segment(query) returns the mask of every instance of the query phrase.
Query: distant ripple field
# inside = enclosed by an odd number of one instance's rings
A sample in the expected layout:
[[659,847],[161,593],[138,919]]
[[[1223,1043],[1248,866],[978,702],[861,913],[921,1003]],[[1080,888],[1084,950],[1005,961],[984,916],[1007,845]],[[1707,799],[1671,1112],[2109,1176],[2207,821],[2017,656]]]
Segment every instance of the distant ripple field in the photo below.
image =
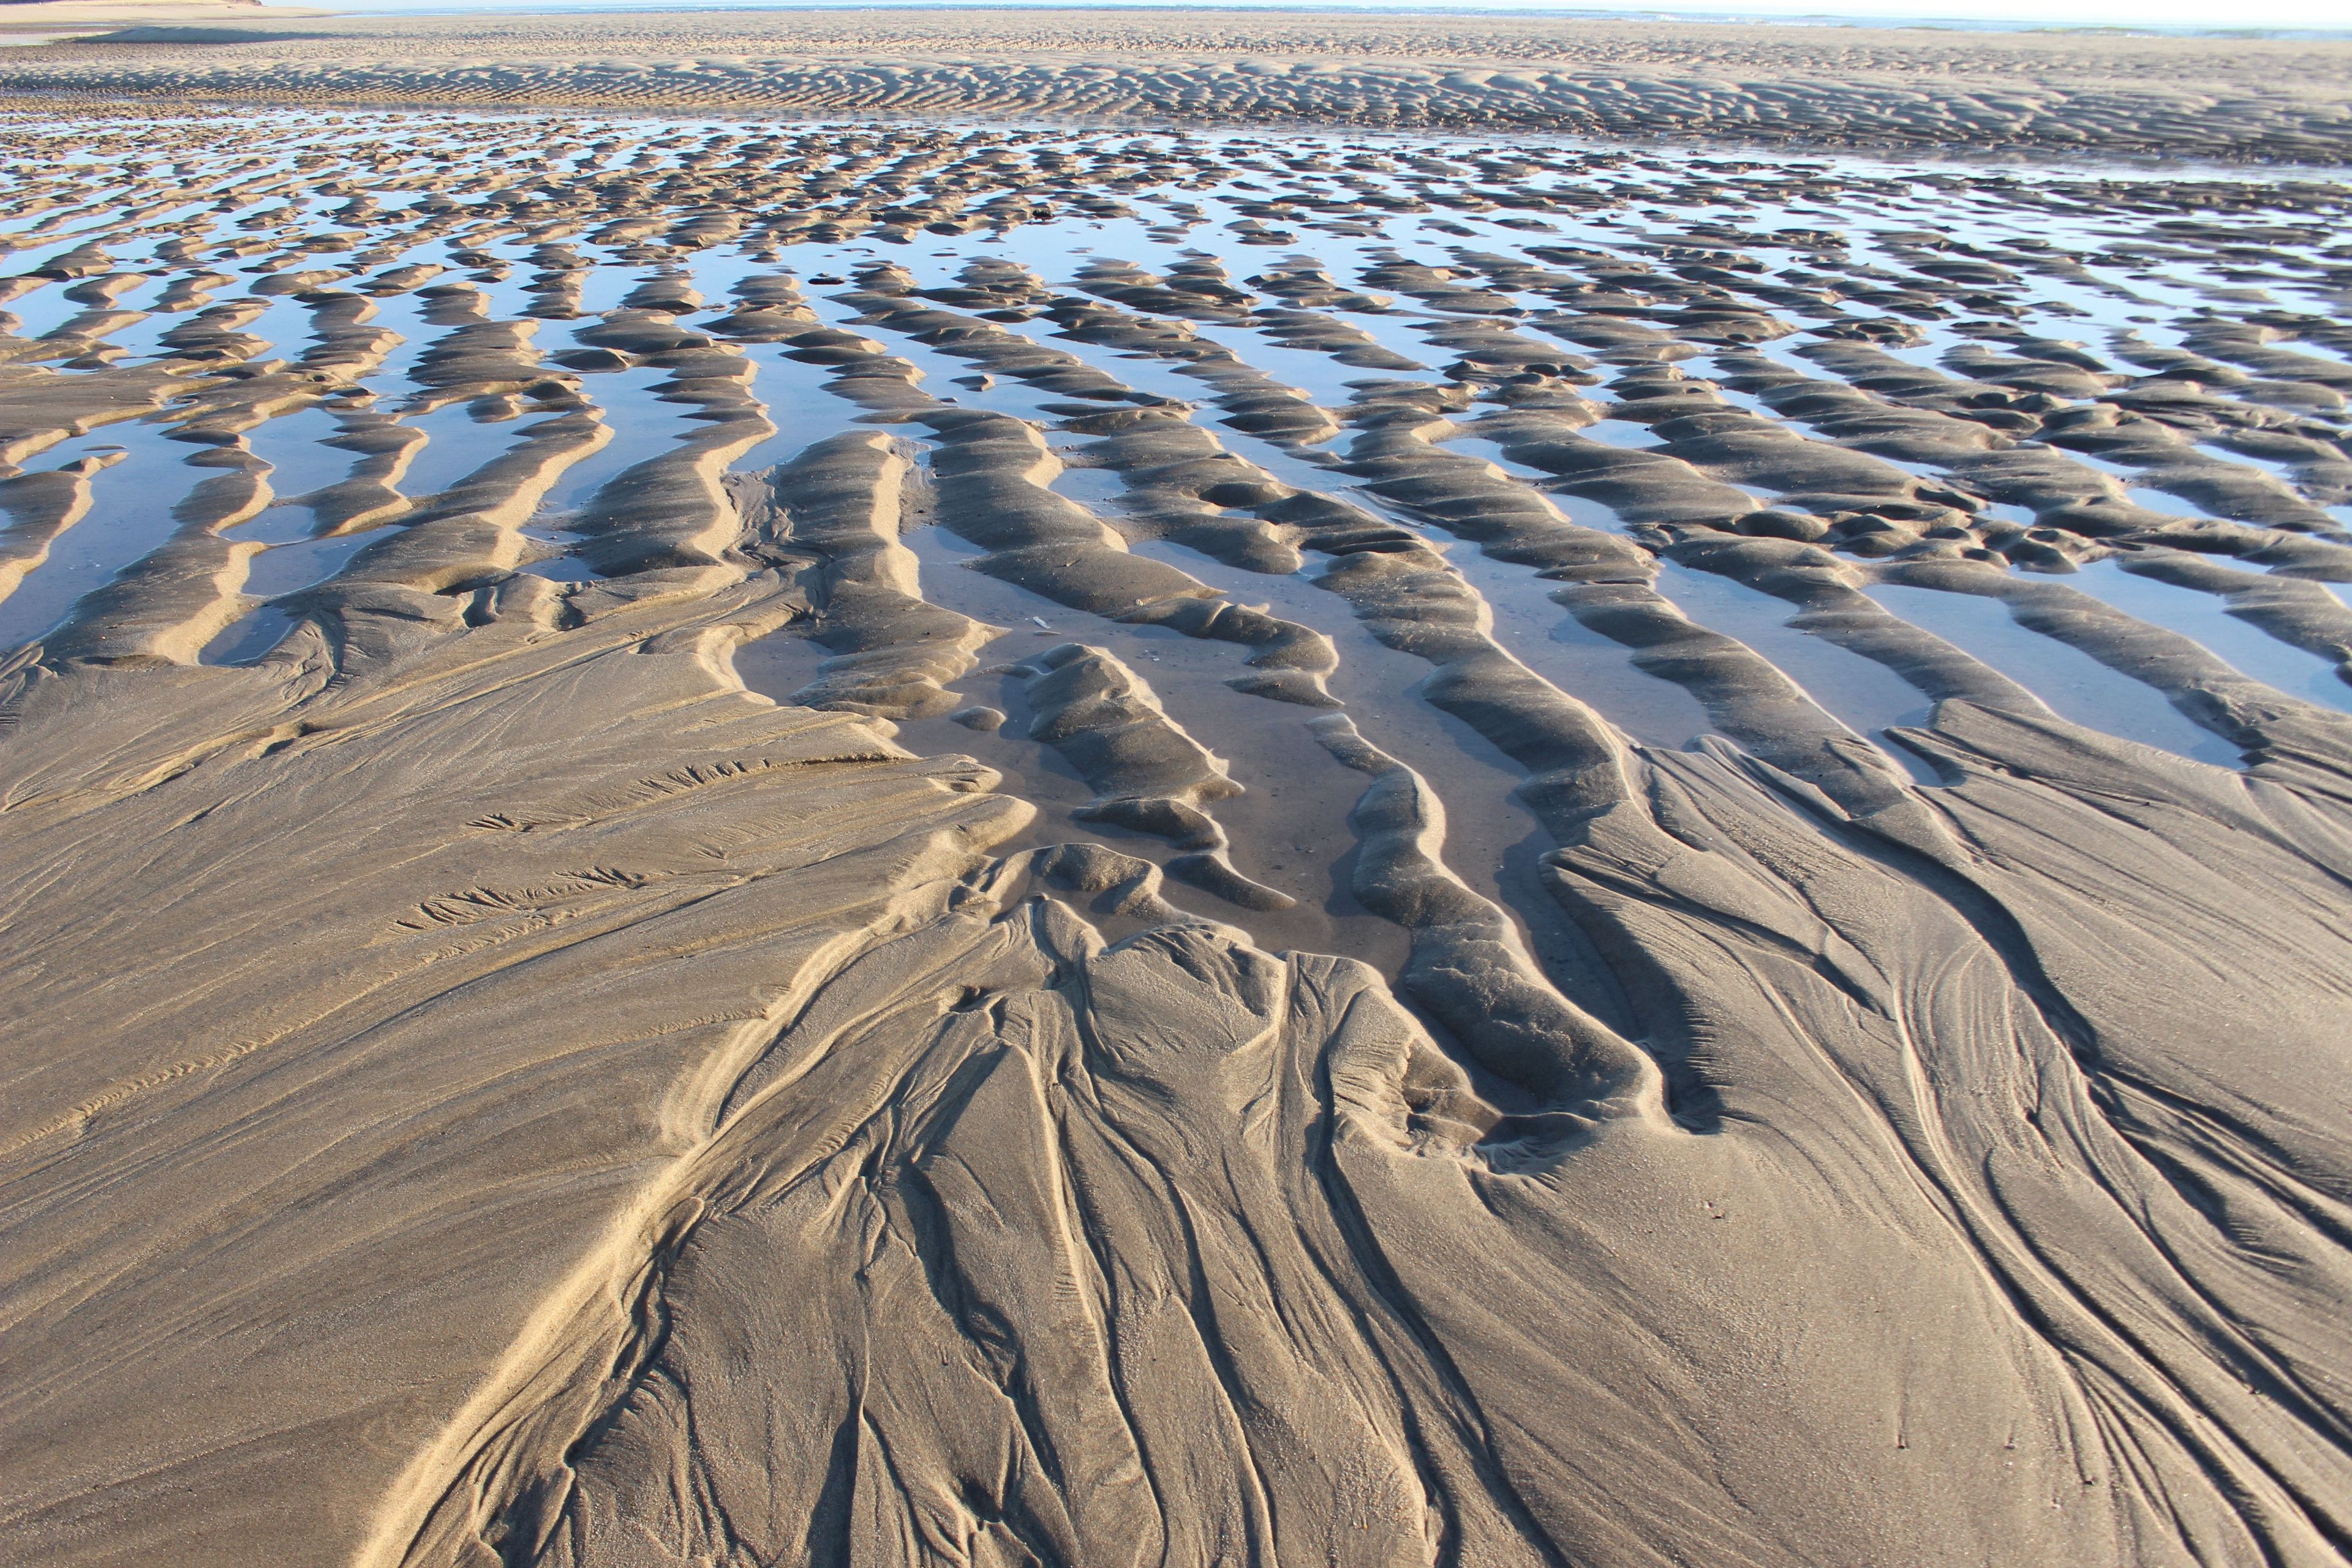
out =
[[[2352,37],[2283,38],[1719,24],[1550,17],[1188,10],[979,8],[650,11],[341,17],[202,4],[144,0],[146,22],[86,38],[0,50],[0,102],[241,103],[918,117],[1164,125],[1308,125],[1678,138],[1706,142],[2081,153],[2343,166],[2352,163]],[[38,26],[34,13],[103,14],[105,0],[7,5],[7,26]]]

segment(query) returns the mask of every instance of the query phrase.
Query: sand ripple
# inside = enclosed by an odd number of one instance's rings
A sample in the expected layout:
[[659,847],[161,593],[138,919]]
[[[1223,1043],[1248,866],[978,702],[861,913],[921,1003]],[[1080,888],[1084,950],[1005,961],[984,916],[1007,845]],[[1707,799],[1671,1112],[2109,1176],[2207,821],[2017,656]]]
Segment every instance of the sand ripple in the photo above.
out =
[[[11,1563],[713,1564],[2340,1564],[2352,1534],[2352,342],[2347,190],[2322,179],[1662,153],[1541,140],[331,113],[132,114],[0,124],[0,1533]],[[1272,62],[1251,81],[1345,83]]]
[[795,111],[1255,124],[1306,122],[1381,128],[1528,129],[1573,133],[1886,147],[1976,147],[2341,163],[2352,150],[2352,47],[2339,43],[1906,32],[1438,18],[1152,16],[1023,11],[994,16],[971,12],[501,17],[495,29],[467,18],[355,19],[136,27],[86,42],[11,49],[0,62],[0,92],[45,98]]

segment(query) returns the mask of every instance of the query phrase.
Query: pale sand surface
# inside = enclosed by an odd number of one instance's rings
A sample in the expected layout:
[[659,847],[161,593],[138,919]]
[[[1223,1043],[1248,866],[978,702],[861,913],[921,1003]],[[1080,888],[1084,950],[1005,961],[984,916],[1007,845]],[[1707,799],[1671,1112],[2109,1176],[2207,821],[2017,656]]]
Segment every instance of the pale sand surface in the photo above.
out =
[[[0,5],[0,47],[18,47],[79,38],[136,26],[250,18],[261,10],[260,0],[16,0]],[[266,14],[273,22],[326,15],[308,8],[281,9],[272,6]]]
[[1305,121],[1384,127],[1528,128],[1615,135],[1667,135],[1853,145],[2058,150],[2328,163],[2352,162],[2352,44],[1487,18],[1308,16],[1244,13],[960,11],[529,16],[290,21],[251,16],[225,26],[150,27],[8,55],[0,64],[0,93],[143,99],[930,114],[1240,123]]
[[1636,151],[1554,140],[267,110],[56,115],[0,116],[0,1559],[26,1568],[800,1565],[2342,1568],[2352,1526],[2352,189],[2320,176]]

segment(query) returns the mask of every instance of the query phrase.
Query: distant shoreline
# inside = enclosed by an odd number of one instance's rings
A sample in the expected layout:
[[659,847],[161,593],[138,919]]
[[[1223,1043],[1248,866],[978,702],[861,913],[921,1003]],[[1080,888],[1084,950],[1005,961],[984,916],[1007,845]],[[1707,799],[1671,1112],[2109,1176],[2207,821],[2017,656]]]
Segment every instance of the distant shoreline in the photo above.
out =
[[[1985,19],[1932,15],[1913,16],[1834,10],[1759,13],[1671,6],[1591,6],[1542,3],[1435,8],[1407,4],[1192,3],[1188,0],[1115,0],[1085,7],[1097,14],[1291,15],[1401,19],[1510,20],[1846,29],[1874,31],[2179,38],[2222,41],[2352,41],[2352,29],[2280,26],[2200,26],[2017,17]],[[290,16],[330,15],[360,17],[465,17],[563,15],[699,15],[736,13],[835,14],[870,11],[942,14],[1053,12],[1068,8],[1047,0],[704,0],[695,4],[665,5],[656,0],[562,0],[492,10],[435,0],[415,4],[369,4],[364,0],[330,0],[325,8],[261,0],[131,0],[113,5],[103,0],[0,0],[0,14],[72,12],[90,15],[228,10]]]

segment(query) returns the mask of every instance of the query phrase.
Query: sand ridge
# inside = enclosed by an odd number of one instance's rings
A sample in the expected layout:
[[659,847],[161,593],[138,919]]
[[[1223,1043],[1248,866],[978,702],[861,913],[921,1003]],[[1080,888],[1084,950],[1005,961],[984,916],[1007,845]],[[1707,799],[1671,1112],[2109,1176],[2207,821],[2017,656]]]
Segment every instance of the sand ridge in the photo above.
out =
[[2352,43],[1748,26],[1541,19],[959,10],[457,17],[360,18],[135,26],[97,38],[12,51],[0,59],[0,93],[47,99],[424,104],[1075,118],[1131,123],[1328,123],[1386,128],[1503,126],[1574,133],[1863,146],[1930,146],[2343,163],[2352,144]]
[[2343,890],[2352,878],[2352,360],[2346,190],[2324,179],[1720,156],[1481,139],[338,113],[131,115],[14,118],[0,361],[0,1531],[28,1563],[2340,1563],[2352,1536]]

